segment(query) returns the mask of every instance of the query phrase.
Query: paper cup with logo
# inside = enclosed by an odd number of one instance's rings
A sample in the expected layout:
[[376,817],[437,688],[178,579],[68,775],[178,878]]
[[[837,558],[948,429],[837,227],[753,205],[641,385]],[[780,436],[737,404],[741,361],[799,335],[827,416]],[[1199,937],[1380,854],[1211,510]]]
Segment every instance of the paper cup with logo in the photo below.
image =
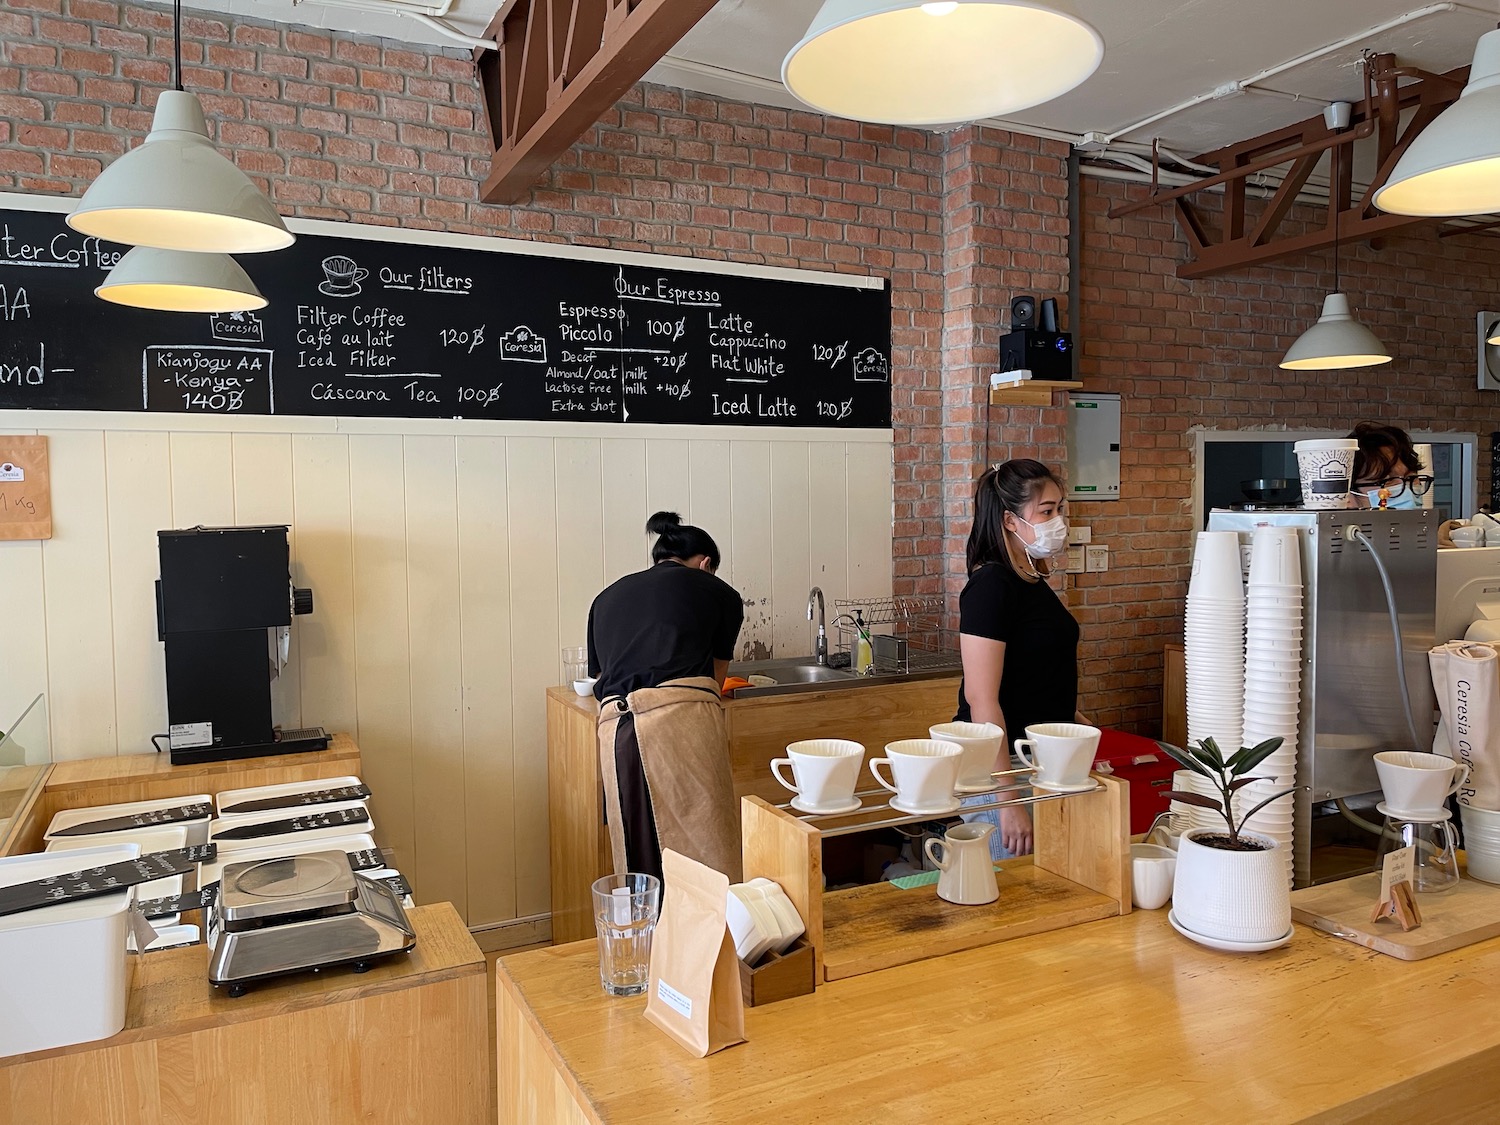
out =
[[1309,439],[1295,442],[1294,448],[1298,463],[1304,508],[1320,510],[1347,509],[1354,460],[1359,447],[1356,439]]

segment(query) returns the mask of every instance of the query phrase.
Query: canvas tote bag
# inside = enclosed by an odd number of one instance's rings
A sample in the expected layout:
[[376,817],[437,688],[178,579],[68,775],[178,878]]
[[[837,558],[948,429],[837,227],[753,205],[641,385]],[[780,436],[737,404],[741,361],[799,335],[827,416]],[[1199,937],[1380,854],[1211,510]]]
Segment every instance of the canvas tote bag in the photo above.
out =
[[1435,692],[1442,716],[1432,751],[1469,764],[1471,773],[1468,782],[1457,794],[1460,803],[1486,809],[1500,809],[1500,708],[1500,647],[1486,643],[1454,641],[1430,649],[1429,658]]

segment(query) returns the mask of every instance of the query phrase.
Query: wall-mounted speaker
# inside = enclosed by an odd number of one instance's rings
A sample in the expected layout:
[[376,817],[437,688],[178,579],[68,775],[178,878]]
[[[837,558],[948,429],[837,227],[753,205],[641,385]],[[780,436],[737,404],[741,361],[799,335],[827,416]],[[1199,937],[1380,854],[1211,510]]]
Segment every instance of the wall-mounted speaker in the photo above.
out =
[[1010,312],[1011,316],[1010,325],[1011,331],[1034,327],[1037,313],[1037,302],[1035,296],[1023,296],[1012,297]]

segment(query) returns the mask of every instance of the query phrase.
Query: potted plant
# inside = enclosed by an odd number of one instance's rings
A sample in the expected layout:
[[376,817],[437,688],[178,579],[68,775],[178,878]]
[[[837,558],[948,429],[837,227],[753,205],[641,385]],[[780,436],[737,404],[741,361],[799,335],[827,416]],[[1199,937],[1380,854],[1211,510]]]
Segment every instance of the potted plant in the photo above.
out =
[[1179,844],[1173,899],[1173,922],[1188,936],[1232,948],[1275,945],[1290,935],[1291,925],[1288,877],[1283,851],[1274,839],[1245,829],[1246,822],[1268,804],[1293,792],[1295,787],[1283,789],[1236,817],[1233,798],[1237,791],[1261,779],[1251,773],[1284,742],[1279,736],[1251,747],[1241,747],[1226,759],[1212,737],[1186,749],[1167,747],[1168,754],[1182,766],[1210,780],[1219,792],[1219,799],[1192,792],[1172,791],[1167,795],[1173,800],[1217,811],[1224,819],[1224,828],[1194,828],[1183,834]]

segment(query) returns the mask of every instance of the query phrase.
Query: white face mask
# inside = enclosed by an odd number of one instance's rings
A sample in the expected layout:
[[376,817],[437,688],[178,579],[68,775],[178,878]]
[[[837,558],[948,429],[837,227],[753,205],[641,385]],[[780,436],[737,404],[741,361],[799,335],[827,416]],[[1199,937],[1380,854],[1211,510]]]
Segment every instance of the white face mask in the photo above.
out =
[[1015,517],[1033,530],[1034,542],[1024,545],[1027,555],[1034,559],[1043,559],[1060,553],[1066,546],[1068,531],[1068,524],[1065,518],[1060,514],[1039,524],[1033,524],[1018,515]]

